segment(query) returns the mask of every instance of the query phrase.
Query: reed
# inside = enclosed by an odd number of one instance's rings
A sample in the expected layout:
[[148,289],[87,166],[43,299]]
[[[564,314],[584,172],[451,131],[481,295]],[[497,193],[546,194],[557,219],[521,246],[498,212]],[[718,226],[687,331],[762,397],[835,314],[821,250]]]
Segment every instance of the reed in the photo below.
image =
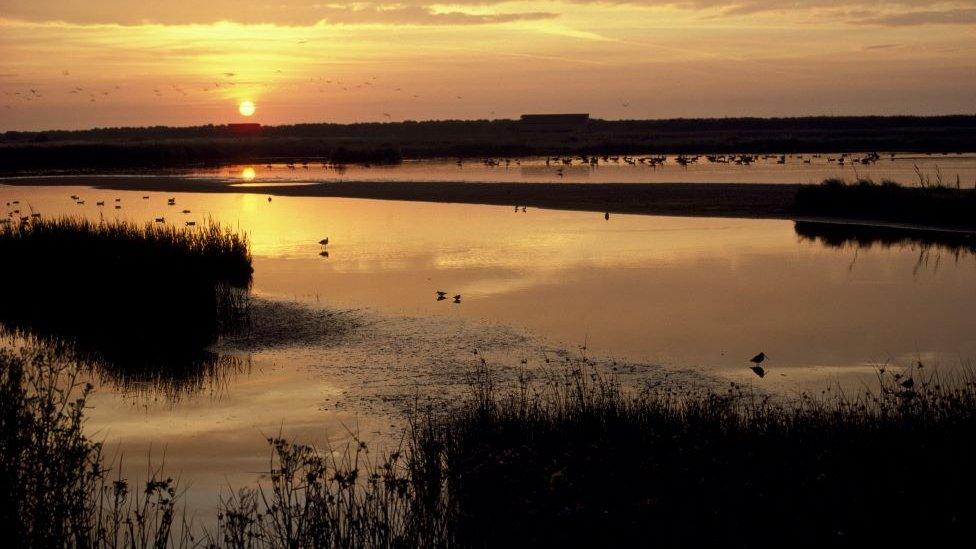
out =
[[107,222],[73,218],[39,219],[0,226],[0,254],[5,260],[0,272],[0,286],[6,290],[0,301],[0,321],[9,329],[78,342],[81,347],[122,358],[161,352],[202,349],[226,330],[234,329],[246,320],[252,271],[248,240],[212,221],[197,227],[178,228],[159,224],[138,225],[122,221]]
[[732,383],[726,392],[687,390],[659,385],[631,391],[596,373],[586,361],[568,361],[561,370],[522,375],[516,387],[497,388],[488,364],[482,363],[473,375],[471,395],[446,411],[418,410],[411,417],[405,450],[374,457],[366,444],[357,440],[343,452],[297,444],[276,437],[268,440],[273,454],[263,483],[225,495],[217,523],[197,533],[178,514],[178,491],[170,479],[154,476],[141,495],[130,494],[126,481],[110,482],[99,447],[81,434],[87,388],[78,388],[70,369],[56,358],[19,357],[0,352],[0,445],[1,522],[33,547],[72,546],[330,547],[685,546],[779,546],[787,539],[802,545],[959,545],[976,533],[973,466],[976,450],[976,383],[970,375],[949,378],[930,373],[921,363],[899,373],[880,367],[876,386],[849,395],[830,389],[796,398],[775,398]]
[[860,220],[970,230],[976,229],[976,188],[967,188],[922,182],[920,187],[906,187],[891,181],[877,183],[870,179],[860,178],[853,182],[837,179],[827,179],[822,184],[801,187],[796,194],[794,214],[798,216]]

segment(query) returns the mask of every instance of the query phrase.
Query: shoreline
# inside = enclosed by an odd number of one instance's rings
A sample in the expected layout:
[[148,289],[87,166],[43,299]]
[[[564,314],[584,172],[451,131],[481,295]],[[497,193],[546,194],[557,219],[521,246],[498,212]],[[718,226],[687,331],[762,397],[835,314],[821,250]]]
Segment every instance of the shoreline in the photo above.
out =
[[366,181],[344,182],[296,182],[292,185],[251,183],[247,186],[238,186],[228,180],[171,175],[47,175],[41,176],[0,177],[0,186],[88,186],[105,190],[156,192],[233,193],[296,197],[324,197],[528,207],[597,213],[756,219],[774,219],[919,231],[972,234],[976,231],[960,228],[931,226],[877,220],[796,215],[794,209],[797,192],[808,185],[801,184],[735,183],[554,183]]
[[789,219],[796,194],[801,185],[787,184],[703,183],[504,183],[466,182],[400,182],[374,181],[281,184],[235,186],[225,180],[166,175],[160,176],[87,175],[0,178],[0,185],[21,186],[89,186],[101,189],[152,192],[215,192],[256,194],[272,196],[327,197],[514,206],[607,213],[684,216]]

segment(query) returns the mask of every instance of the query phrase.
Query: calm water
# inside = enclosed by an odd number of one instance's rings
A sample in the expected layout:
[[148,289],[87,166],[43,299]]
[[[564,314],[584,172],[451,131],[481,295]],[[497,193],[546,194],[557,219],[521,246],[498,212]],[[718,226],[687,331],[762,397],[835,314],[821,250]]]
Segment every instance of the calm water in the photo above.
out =
[[[245,194],[176,194],[106,191],[80,187],[0,187],[0,206],[14,200],[45,215],[70,214],[144,221],[161,216],[178,225],[211,217],[249,233],[255,258],[254,292],[263,299],[301,303],[357,318],[358,324],[344,340],[268,347],[249,353],[218,382],[175,399],[157,393],[101,384],[92,403],[90,427],[141,469],[149,449],[189,483],[195,508],[208,510],[221,487],[249,483],[266,465],[268,454],[262,438],[279,432],[321,444],[342,444],[352,430],[366,437],[395,432],[396,408],[385,403],[426,392],[444,393],[463,384],[462,372],[471,365],[470,348],[479,347],[498,364],[539,363],[560,348],[626,364],[662,365],[671,371],[688,370],[704,378],[747,380],[778,391],[868,379],[878,363],[908,364],[916,359],[947,369],[962,367],[975,356],[976,260],[971,254],[914,246],[832,247],[799,236],[789,221],[636,216],[538,210],[517,213],[506,207],[322,198],[274,197]],[[768,353],[770,375],[760,382],[746,369],[748,357],[760,351]],[[461,304],[435,300],[435,290],[462,294]],[[318,240],[330,237],[329,258],[320,257]],[[632,368],[639,375],[660,376],[661,370]],[[86,198],[86,205],[74,204],[72,193]],[[176,196],[176,206],[166,206],[167,197]],[[111,207],[121,197],[121,210]]]
[[324,166],[320,163],[278,163],[229,166],[218,170],[202,170],[191,173],[195,176],[212,177],[234,181],[240,184],[339,181],[427,181],[518,182],[638,183],[663,182],[818,183],[827,178],[846,178],[869,177],[876,180],[889,179],[908,185],[917,185],[920,179],[915,167],[934,184],[941,178],[945,184],[955,185],[957,177],[964,188],[976,185],[976,154],[922,155],[915,153],[885,153],[878,161],[865,165],[857,161],[864,155],[849,155],[841,162],[841,153],[816,155],[797,155],[782,157],[759,157],[750,164],[737,164],[733,161],[710,161],[705,156],[688,165],[681,165],[675,156],[667,156],[661,165],[642,161],[650,155],[638,155],[598,161],[597,165],[584,164],[578,157],[568,165],[559,160],[550,160],[547,165],[546,158],[492,159],[490,164],[484,161],[428,160],[409,161],[393,166]]

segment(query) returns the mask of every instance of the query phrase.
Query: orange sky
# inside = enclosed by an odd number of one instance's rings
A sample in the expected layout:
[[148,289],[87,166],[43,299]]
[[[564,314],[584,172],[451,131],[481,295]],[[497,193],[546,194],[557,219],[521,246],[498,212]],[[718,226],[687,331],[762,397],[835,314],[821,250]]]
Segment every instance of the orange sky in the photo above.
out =
[[390,3],[299,0],[210,0],[203,2],[143,0],[0,0],[0,130],[68,128],[126,125],[179,125],[241,121],[238,104],[248,99],[257,105],[252,120],[271,125],[293,122],[515,117],[522,112],[584,111],[603,118],[821,114],[976,113],[976,0],[937,1],[817,0],[786,2],[767,0],[675,0],[506,2],[469,0],[446,4],[417,0]]

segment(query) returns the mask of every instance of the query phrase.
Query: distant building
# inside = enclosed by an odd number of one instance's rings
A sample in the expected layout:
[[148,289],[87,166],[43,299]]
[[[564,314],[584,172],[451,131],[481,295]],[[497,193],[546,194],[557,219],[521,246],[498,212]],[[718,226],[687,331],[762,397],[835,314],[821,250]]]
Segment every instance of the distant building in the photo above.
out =
[[256,135],[261,132],[261,124],[257,123],[232,123],[227,125],[228,133],[235,136],[245,136]]
[[520,118],[521,127],[531,130],[550,131],[570,131],[578,129],[586,125],[590,119],[588,113],[576,113],[572,114],[523,114]]

